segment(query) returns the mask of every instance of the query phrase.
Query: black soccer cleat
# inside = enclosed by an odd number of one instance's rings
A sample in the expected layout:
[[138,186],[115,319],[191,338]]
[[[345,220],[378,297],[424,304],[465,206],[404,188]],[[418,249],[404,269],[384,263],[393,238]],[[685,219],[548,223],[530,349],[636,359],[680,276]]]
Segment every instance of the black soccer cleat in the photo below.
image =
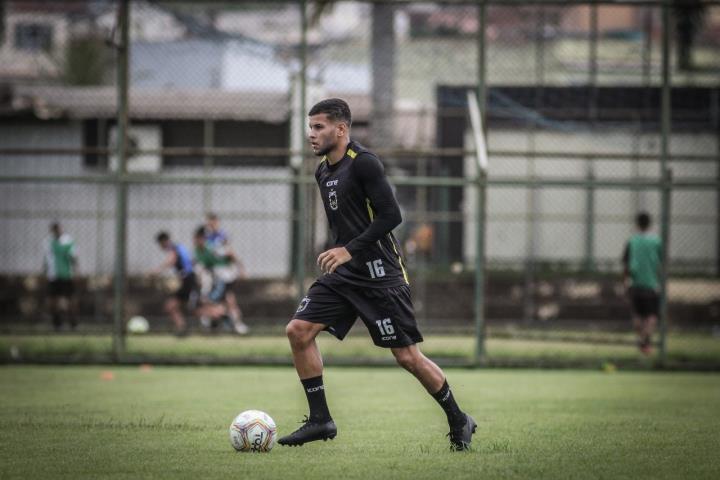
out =
[[474,419],[469,414],[464,414],[466,419],[465,423],[463,425],[456,427],[451,427],[450,431],[447,435],[450,440],[450,448],[454,451],[460,451],[469,450],[472,439],[472,435],[475,433],[477,425]]
[[306,416],[302,426],[292,433],[279,439],[278,442],[281,445],[296,446],[301,446],[305,443],[320,440],[331,440],[335,438],[337,434],[337,427],[332,419],[324,422],[318,422],[310,419]]

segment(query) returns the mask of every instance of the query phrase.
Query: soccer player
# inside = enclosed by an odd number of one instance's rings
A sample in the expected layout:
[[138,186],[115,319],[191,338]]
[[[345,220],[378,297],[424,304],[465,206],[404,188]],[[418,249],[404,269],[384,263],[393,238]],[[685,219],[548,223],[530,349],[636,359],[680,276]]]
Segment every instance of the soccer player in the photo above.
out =
[[194,308],[198,293],[198,289],[191,258],[187,249],[182,245],[173,242],[167,232],[161,230],[156,237],[157,243],[166,254],[164,261],[157,267],[151,271],[151,274],[159,274],[169,268],[174,268],[181,281],[181,286],[174,294],[165,301],[164,308],[174,323],[176,336],[180,337],[187,336],[188,328],[182,310],[182,302],[189,304]]
[[474,419],[459,409],[441,369],[421,353],[417,345],[423,338],[415,322],[407,275],[392,230],[401,223],[400,210],[379,158],[357,143],[350,140],[351,113],[346,101],[335,98],[324,100],[313,106],[309,113],[309,138],[314,154],[323,158],[315,172],[335,247],[320,254],[317,260],[323,274],[309,289],[286,328],[296,369],[306,394],[310,412],[300,429],[278,440],[281,445],[302,445],[307,442],[334,438],[338,432],[326,402],[322,359],[315,338],[324,329],[342,341],[358,316],[366,324],[375,345],[390,349],[398,364],[414,375],[445,411],[450,428],[449,436],[452,450],[468,450],[476,425]]
[[53,222],[50,227],[51,234],[46,243],[44,256],[43,269],[48,281],[48,295],[49,309],[55,331],[61,329],[64,317],[68,317],[67,319],[71,329],[75,329],[77,325],[77,320],[75,316],[74,289],[73,279],[74,271],[77,267],[77,257],[75,245],[73,238],[62,230],[62,226],[57,222]]
[[662,255],[662,243],[658,236],[649,232],[651,221],[650,214],[643,212],[636,216],[636,225],[638,232],[629,239],[625,248],[623,257],[624,273],[624,283],[628,288],[632,306],[634,328],[638,337],[638,346],[643,354],[648,355],[652,352],[651,338],[657,323],[659,308],[659,297],[658,293],[660,285],[659,278]]
[[[212,284],[207,295],[209,301],[215,303],[223,302],[226,307],[227,314],[235,332],[240,335],[244,335],[249,332],[249,328],[242,320],[242,314],[232,289],[237,276],[243,274],[242,265],[238,266],[235,254],[225,246],[221,252],[211,249],[208,245],[206,227],[200,226],[196,231],[194,237],[194,255],[196,263],[209,273],[212,279]],[[202,323],[204,318],[208,320],[208,316],[201,316]],[[208,323],[212,324],[211,319]]]
[[208,213],[206,216],[206,238],[209,249],[218,249],[224,246],[228,243],[228,237],[226,232],[220,228],[220,221],[218,215],[214,213]]

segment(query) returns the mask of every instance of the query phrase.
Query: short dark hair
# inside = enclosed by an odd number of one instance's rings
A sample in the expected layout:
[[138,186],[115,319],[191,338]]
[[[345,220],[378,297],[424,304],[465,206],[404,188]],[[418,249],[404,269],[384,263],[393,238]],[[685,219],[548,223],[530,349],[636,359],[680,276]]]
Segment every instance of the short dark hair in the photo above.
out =
[[218,215],[212,212],[208,212],[206,215],[207,220],[218,220]]
[[202,237],[204,238],[206,235],[206,230],[205,226],[204,226],[200,225],[202,226],[197,227],[195,231],[195,238]]
[[348,104],[343,100],[339,98],[329,98],[316,103],[309,111],[308,116],[311,116],[324,113],[332,121],[336,122],[340,121],[346,123],[349,128],[352,122],[351,112]]
[[169,240],[170,238],[169,234],[165,231],[161,231],[156,235],[156,239],[157,243],[160,243]]
[[637,215],[636,220],[636,226],[640,229],[644,231],[648,229],[650,227],[651,223],[651,219],[650,215],[646,212],[641,212]]

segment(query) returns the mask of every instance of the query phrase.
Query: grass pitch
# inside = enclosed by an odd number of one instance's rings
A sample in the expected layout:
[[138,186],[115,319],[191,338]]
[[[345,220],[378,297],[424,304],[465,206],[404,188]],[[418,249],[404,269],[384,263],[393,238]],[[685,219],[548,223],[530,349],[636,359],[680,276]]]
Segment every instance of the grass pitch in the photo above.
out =
[[[538,331],[525,331],[519,339],[503,331],[492,333],[486,344],[488,365],[496,366],[598,368],[609,363],[621,369],[649,369],[655,366],[657,354],[647,357],[641,355],[635,346],[633,333]],[[286,336],[280,334],[240,337],[227,335],[215,336],[191,336],[180,340],[167,334],[129,335],[123,361],[132,362],[178,363],[273,364],[291,365],[292,360]],[[0,335],[0,363],[27,362],[78,362],[105,363],[111,360],[112,340],[109,335],[49,334],[37,335]],[[684,333],[672,333],[668,338],[667,367],[673,369],[709,369],[720,370],[720,338],[707,335]],[[318,339],[323,356],[332,364],[395,364],[389,351],[375,347],[365,332],[360,330],[358,334],[353,333],[341,343],[327,334],[321,334]],[[472,335],[434,335],[426,335],[421,349],[441,364],[448,367],[471,363],[476,342]]]
[[479,425],[472,452],[449,452],[444,414],[411,376],[396,368],[328,368],[325,375],[329,403],[339,429],[338,439],[294,448],[277,446],[268,454],[235,453],[228,441],[228,427],[233,417],[243,409],[256,408],[269,412],[277,422],[280,434],[291,432],[306,409],[304,395],[291,367],[144,367],[53,367],[7,366],[0,369],[0,478],[193,478],[312,479],[539,478],[719,478],[720,376],[715,374],[622,372],[447,370],[449,380],[462,407],[474,415]]

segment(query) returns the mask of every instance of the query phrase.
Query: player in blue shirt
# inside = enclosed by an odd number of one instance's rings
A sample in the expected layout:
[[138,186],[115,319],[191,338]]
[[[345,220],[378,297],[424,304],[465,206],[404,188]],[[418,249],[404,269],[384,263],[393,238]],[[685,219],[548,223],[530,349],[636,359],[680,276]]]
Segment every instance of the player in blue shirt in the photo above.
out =
[[159,274],[169,268],[173,268],[181,281],[181,287],[166,300],[164,306],[165,310],[170,316],[175,326],[175,332],[178,337],[187,335],[187,325],[182,310],[182,303],[188,304],[191,310],[195,309],[198,293],[198,287],[193,267],[192,258],[186,247],[172,241],[167,232],[161,231],[156,235],[156,240],[160,247],[166,254],[164,261],[156,268],[150,274]]

